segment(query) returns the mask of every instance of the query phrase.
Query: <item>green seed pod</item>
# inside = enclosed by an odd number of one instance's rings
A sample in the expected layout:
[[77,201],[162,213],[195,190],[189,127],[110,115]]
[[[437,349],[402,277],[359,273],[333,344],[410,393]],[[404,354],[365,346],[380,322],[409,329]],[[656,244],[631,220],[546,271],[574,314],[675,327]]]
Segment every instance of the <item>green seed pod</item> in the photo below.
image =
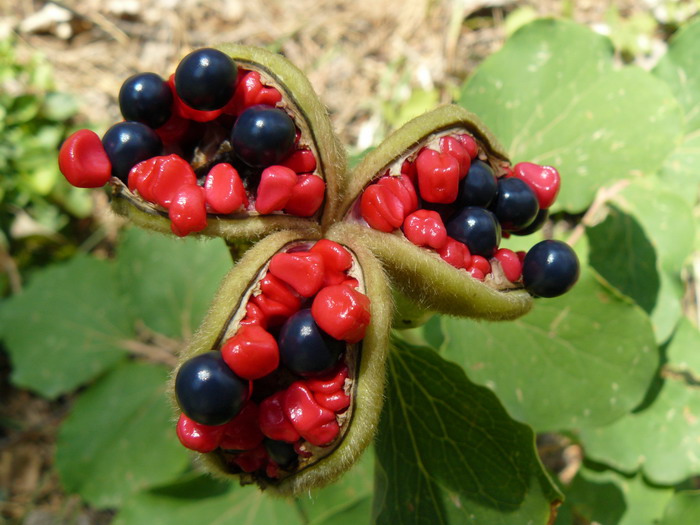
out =
[[455,315],[497,320],[514,319],[528,312],[532,305],[532,298],[522,287],[509,282],[496,272],[483,282],[472,277],[465,270],[455,268],[441,259],[435,251],[419,247],[408,241],[400,229],[389,234],[369,227],[359,214],[359,202],[363,191],[374,181],[387,174],[399,175],[404,161],[414,160],[423,147],[436,144],[441,136],[461,134],[471,135],[478,146],[480,159],[490,165],[496,174],[503,175],[510,165],[501,146],[475,115],[458,106],[451,105],[438,108],[411,121],[393,133],[378,147],[369,153],[351,174],[339,209],[338,222],[334,226],[340,238],[353,238],[364,244],[382,261],[393,286],[415,303],[417,308]]
[[[279,230],[316,229],[318,224],[337,214],[335,208],[340,184],[345,174],[346,162],[345,152],[332,128],[326,108],[321,102],[303,72],[283,57],[261,48],[230,44],[222,44],[217,48],[232,57],[241,71],[259,73],[262,85],[275,88],[282,94],[282,100],[275,106],[284,110],[292,119],[299,133],[297,148],[310,150],[316,160],[316,169],[312,172],[326,183],[324,202],[312,217],[304,218],[281,212],[261,214],[253,209],[228,215],[207,214],[207,227],[197,233],[202,235],[223,237],[228,240],[241,239],[253,240]],[[112,208],[139,226],[165,233],[171,233],[168,211],[160,206],[144,199],[120,181],[112,178]],[[227,137],[223,137],[215,144],[207,144],[207,149],[219,155],[232,149]],[[203,163],[196,151],[192,159],[186,159],[193,165]],[[203,134],[207,133],[205,124]]]
[[[294,467],[287,470],[281,469],[279,479],[270,478],[262,471],[247,473],[236,467],[222,450],[199,455],[201,465],[215,476],[239,480],[242,484],[255,483],[273,493],[283,495],[297,495],[309,489],[325,485],[333,481],[350,468],[371,441],[377,426],[383,400],[384,376],[392,310],[392,301],[381,266],[369,250],[355,242],[331,238],[342,245],[352,254],[353,263],[347,274],[358,281],[358,290],[369,298],[371,318],[363,339],[359,343],[347,344],[341,359],[348,368],[348,375],[345,381],[345,392],[351,395],[350,407],[338,417],[340,432],[330,445],[321,447],[304,442],[301,447],[309,453],[309,457],[300,457]],[[173,378],[183,363],[194,356],[219,349],[227,338],[236,333],[246,313],[246,306],[252,296],[260,292],[260,282],[268,271],[271,259],[275,254],[309,248],[319,237],[312,231],[288,231],[271,234],[245,253],[238,263],[225,278],[209,312],[180,359]],[[253,399],[264,389],[270,389],[270,379],[265,383],[253,382]],[[279,381],[294,381],[287,378]]]

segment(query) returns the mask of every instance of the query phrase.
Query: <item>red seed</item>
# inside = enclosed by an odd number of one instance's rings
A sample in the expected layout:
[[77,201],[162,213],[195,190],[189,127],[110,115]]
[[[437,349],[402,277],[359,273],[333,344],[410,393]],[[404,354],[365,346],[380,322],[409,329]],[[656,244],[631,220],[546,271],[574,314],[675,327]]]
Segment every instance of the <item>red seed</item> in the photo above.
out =
[[253,71],[247,72],[241,76],[239,71],[239,80],[233,96],[223,109],[223,112],[230,115],[239,115],[247,108],[254,105],[262,104],[274,106],[282,100],[282,95],[276,88],[264,86],[261,82],[260,73]]
[[513,168],[513,176],[521,179],[528,184],[535,193],[541,210],[548,209],[554,202],[558,194],[560,187],[560,176],[558,172],[554,167],[548,166],[542,166],[537,164],[526,162],[517,163]]
[[176,432],[181,444],[187,448],[198,452],[205,453],[211,452],[217,448],[223,436],[226,425],[211,426],[198,423],[190,419],[186,415],[181,414],[177,423]]
[[481,256],[477,255],[472,255],[472,264],[470,268],[475,268],[481,271],[484,276],[491,272],[491,266],[487,259]]
[[314,393],[314,397],[318,404],[323,407],[333,411],[337,413],[349,407],[351,400],[349,396],[344,391],[340,390],[330,394],[318,393]]
[[240,177],[236,169],[228,163],[218,163],[209,172],[206,177],[204,185],[206,201],[214,213],[225,214],[230,214],[238,210],[243,206],[247,206],[248,202],[247,195]]
[[204,191],[200,186],[185,184],[178,189],[174,196],[169,209],[169,217],[171,221],[171,229],[177,236],[185,236],[193,232],[197,232],[203,230],[207,225],[207,218]]
[[240,321],[240,325],[255,325],[260,326],[263,328],[267,328],[267,322],[266,317],[262,309],[253,302],[249,301],[246,306],[246,316]]
[[322,239],[315,244],[309,251],[313,253],[318,253],[323,257],[325,272],[323,285],[326,286],[342,283],[346,278],[346,271],[350,269],[353,261],[352,256],[346,249],[339,244],[326,239]]
[[401,167],[401,174],[407,176],[414,186],[414,188],[417,183],[417,172],[416,168],[415,163],[405,159]]
[[259,417],[259,408],[254,402],[250,401],[242,408],[240,413],[224,426],[225,430],[220,445],[221,449],[232,450],[250,450],[255,448],[262,443],[264,436],[259,427],[258,419]]
[[301,299],[289,285],[268,272],[260,282],[260,287],[263,294],[273,300],[281,303],[288,307],[291,312],[290,315],[298,311],[301,305]]
[[261,444],[254,449],[237,454],[231,460],[240,467],[243,471],[248,473],[258,471],[267,465],[268,461],[268,455],[264,446]]
[[457,139],[464,145],[469,155],[472,160],[478,157],[478,146],[475,140],[471,135],[467,134],[461,134],[457,135]]
[[394,196],[395,196],[400,200],[403,205],[403,213],[404,217],[409,214],[418,209],[418,198],[413,184],[407,176],[403,175],[399,176],[385,176],[379,179],[377,184],[388,188]]
[[311,310],[315,322],[322,330],[336,339],[345,341],[352,344],[361,341],[364,337],[371,318],[369,297],[354,289],[341,284],[327,287],[320,290],[314,299]]
[[441,258],[456,268],[467,268],[471,266],[471,255],[467,246],[464,244],[448,236],[446,244],[438,251]]
[[440,139],[440,145],[442,153],[446,153],[457,159],[459,163],[459,180],[463,179],[468,173],[471,163],[470,155],[465,146],[457,139],[453,137],[447,136]]
[[235,335],[227,340],[221,349],[222,357],[227,364],[239,377],[250,380],[258,379],[267,375],[276,370],[279,365],[279,350],[275,338],[261,326],[251,326],[242,326]]
[[310,297],[316,294],[323,284],[324,276],[324,264],[322,256],[318,253],[304,252],[295,252],[293,253],[279,253],[273,256],[270,263],[270,271],[272,274],[288,284],[298,293],[304,297]]
[[459,188],[460,165],[456,158],[447,153],[441,153],[424,147],[419,154],[416,160],[416,165],[418,176],[418,184],[421,197],[425,200],[432,203],[451,203],[456,200]]
[[483,281],[485,277],[484,273],[479,269],[475,267],[472,267],[468,269],[468,271],[471,275],[473,277],[476,279]]
[[272,299],[264,294],[258,294],[251,299],[251,302],[257,306],[263,314],[269,327],[274,327],[282,325],[297,309],[293,309],[281,302]]
[[257,192],[255,204],[255,210],[262,214],[268,214],[274,211],[280,211],[286,206],[292,194],[292,190],[297,182],[298,177],[294,171],[283,166],[274,165],[263,170]]
[[284,207],[284,211],[290,214],[301,217],[309,217],[313,215],[318,211],[322,204],[324,199],[326,186],[324,181],[320,177],[311,174],[299,175],[296,183],[293,187],[289,199]]
[[404,234],[409,241],[418,246],[424,246],[433,248],[437,250],[441,249],[447,242],[447,233],[443,221],[438,213],[430,210],[421,209],[409,215],[404,222],[403,229]]
[[363,193],[360,202],[360,211],[363,218],[372,228],[389,233],[399,228],[403,222],[405,216],[403,202],[393,194],[389,188],[377,184],[373,184],[366,188]]
[[106,153],[99,136],[91,130],[84,129],[75,132],[67,138],[61,146],[58,159],[60,171],[71,185],[81,188],[95,188],[100,187],[109,182],[111,175],[111,163]]
[[262,433],[270,439],[282,441],[289,443],[295,443],[301,437],[292,424],[285,415],[283,406],[283,402],[286,391],[280,391],[262,401],[259,407],[258,420]]
[[339,429],[334,412],[319,405],[314,398],[312,393],[302,381],[297,381],[286,390],[283,402],[284,412],[287,418],[301,436],[312,444],[318,446],[328,445],[337,436]]
[[294,151],[282,164],[282,165],[291,169],[298,174],[313,172],[316,168],[317,164],[314,154],[308,149],[300,149]]
[[343,388],[348,374],[348,369],[346,365],[342,364],[339,367],[328,374],[321,377],[310,378],[305,381],[310,390],[315,393],[331,394]]
[[522,264],[517,254],[510,250],[504,248],[497,251],[493,257],[499,261],[506,278],[511,282],[516,282],[521,277],[522,271]]
[[155,130],[158,135],[164,144],[173,144],[177,143],[184,138],[188,131],[190,126],[190,120],[184,118],[174,110],[166,123]]
[[[196,186],[197,182],[197,178],[189,163],[177,155],[173,155],[154,157],[155,161],[154,173],[149,178],[148,182],[150,194],[153,196],[153,201],[165,208],[169,208],[180,188],[185,185],[192,186]],[[140,188],[137,179],[137,190],[140,190]]]

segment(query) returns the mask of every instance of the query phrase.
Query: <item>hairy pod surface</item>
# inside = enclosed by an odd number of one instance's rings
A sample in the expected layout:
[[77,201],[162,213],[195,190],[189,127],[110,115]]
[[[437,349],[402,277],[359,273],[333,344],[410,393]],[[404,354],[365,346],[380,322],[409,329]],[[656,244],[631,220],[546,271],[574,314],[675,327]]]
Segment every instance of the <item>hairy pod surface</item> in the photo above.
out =
[[[355,462],[373,438],[382,405],[384,381],[384,370],[392,311],[392,299],[380,264],[366,248],[352,240],[344,240],[330,232],[327,239],[341,245],[352,257],[352,264],[345,272],[350,283],[322,287],[315,297],[320,297],[324,289],[332,290],[349,287],[368,298],[370,317],[364,319],[362,338],[356,342],[344,342],[340,359],[331,372],[343,367],[347,369],[341,392],[321,375],[290,372],[282,363],[277,370],[263,378],[252,381],[248,402],[259,406],[262,431],[268,440],[271,436],[287,443],[296,451],[294,459],[283,466],[270,458],[279,458],[279,451],[271,449],[263,459],[247,463],[251,450],[225,450],[220,447],[200,455],[201,464],[216,476],[238,479],[244,484],[253,483],[279,494],[296,495],[308,489],[332,482]],[[219,350],[240,331],[250,318],[247,308],[256,296],[277,294],[261,282],[274,270],[271,263],[279,255],[305,254],[317,244],[318,236],[313,231],[272,233],[247,252],[225,278],[208,314],[182,356],[173,377],[177,377],[182,366],[196,357]],[[287,403],[310,394],[322,405],[321,409],[311,401],[300,401],[297,411],[309,411],[311,418],[328,412],[327,406],[337,410],[329,425],[338,427],[327,445],[325,435],[328,425],[325,419],[319,420],[321,424],[292,421],[292,426],[272,422],[262,413],[280,392],[285,392]],[[274,335],[279,331],[268,323],[267,330]],[[259,443],[253,438],[254,450],[259,450]],[[287,440],[285,432],[292,432]]]

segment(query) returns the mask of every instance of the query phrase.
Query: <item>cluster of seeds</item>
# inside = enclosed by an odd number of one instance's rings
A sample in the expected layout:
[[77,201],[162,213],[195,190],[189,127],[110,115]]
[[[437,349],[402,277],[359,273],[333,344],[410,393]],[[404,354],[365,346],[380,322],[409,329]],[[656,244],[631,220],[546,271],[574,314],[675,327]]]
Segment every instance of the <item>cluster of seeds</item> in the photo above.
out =
[[310,143],[296,124],[289,109],[290,103],[277,88],[265,84],[260,72],[239,67],[226,53],[210,48],[202,48],[187,55],[167,81],[153,73],[141,73],[126,79],[119,93],[120,108],[125,120],[112,126],[101,139],[91,130],[79,130],[64,142],[59,157],[60,170],[72,184],[81,187],[99,187],[110,181],[128,186],[128,190],[150,203],[152,211],[170,217],[172,231],[181,236],[206,229],[208,216],[244,216],[282,213],[299,217],[312,217],[320,211],[327,185],[317,170],[316,156]]
[[338,243],[325,239],[312,243],[297,243],[275,254],[263,269],[219,338],[218,348],[186,360],[179,369],[175,381],[175,395],[182,411],[177,427],[178,436],[184,446],[203,453],[217,452],[231,473],[246,473],[269,482],[283,478],[317,461],[332,451],[334,443],[341,438],[351,415],[354,379],[360,357],[359,349],[370,321],[370,299],[360,291],[362,278],[351,253]]
[[[428,137],[425,143],[390,166],[381,176],[366,187],[349,214],[376,230],[388,233],[401,232],[410,243],[435,251],[445,261],[456,268],[466,270],[475,278],[483,281],[490,277],[502,288],[504,278],[511,283],[519,283],[524,280],[527,290],[538,296],[558,295],[570,287],[578,274],[578,266],[574,253],[567,254],[576,268],[564,272],[556,286],[543,287],[539,280],[530,278],[527,268],[540,267],[551,251],[566,253],[571,250],[563,243],[549,241],[533,252],[516,252],[499,246],[502,236],[530,234],[540,229],[548,218],[549,209],[559,192],[560,176],[555,168],[524,162],[511,166],[504,162],[491,164],[485,151],[470,134],[448,131]],[[524,262],[538,258],[537,264]],[[560,256],[558,265],[565,264]]]

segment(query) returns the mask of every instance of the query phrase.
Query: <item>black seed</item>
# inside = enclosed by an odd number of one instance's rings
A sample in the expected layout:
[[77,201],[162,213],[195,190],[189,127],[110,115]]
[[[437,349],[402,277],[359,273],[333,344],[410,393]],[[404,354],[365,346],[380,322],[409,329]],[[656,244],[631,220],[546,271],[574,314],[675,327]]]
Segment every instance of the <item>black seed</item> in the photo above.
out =
[[556,297],[568,291],[578,279],[580,270],[577,257],[573,249],[563,242],[554,240],[546,240],[537,244],[529,250],[524,259],[522,272],[524,286],[532,295],[542,297]]
[[478,206],[486,208],[491,204],[497,193],[497,183],[492,168],[487,164],[479,160],[473,160],[470,166],[467,176],[460,181],[459,193],[456,203],[462,207],[469,206]]
[[450,220],[446,227],[449,236],[467,245],[472,255],[478,255],[488,258],[492,257],[501,239],[501,228],[494,214],[489,211],[479,207],[466,207]]
[[167,122],[171,115],[173,97],[168,84],[159,76],[154,73],[141,73],[128,78],[123,84],[119,93],[119,103],[121,112],[125,120],[141,122],[152,128],[158,128]]
[[296,133],[294,122],[284,110],[263,105],[257,105],[246,109],[239,117],[233,127],[231,135],[231,143],[237,156],[248,165],[254,167],[265,167],[279,163],[287,158],[293,150]]
[[539,206],[537,198],[530,186],[522,180],[517,178],[510,177],[506,178],[502,178],[498,180],[498,193],[496,198],[491,207],[502,227],[506,231],[516,231],[524,228],[530,225],[535,219],[539,210]]
[[301,375],[314,375],[326,371],[335,365],[341,353],[345,348],[345,343],[335,339],[321,330],[316,324],[309,309],[303,309],[291,316],[282,327],[278,342],[281,360],[286,367]]
[[220,109],[226,105],[234,93],[237,75],[237,67],[235,63],[229,56],[222,52],[211,48],[202,48],[191,53],[182,59],[175,72],[175,87],[178,95],[187,105],[196,110],[203,111],[211,111]]
[[293,444],[266,438],[264,440],[264,445],[271,459],[281,468],[288,468],[294,464],[297,461],[298,457]]
[[150,127],[138,122],[122,122],[116,124],[107,130],[102,140],[103,145],[112,165],[112,174],[127,184],[130,169],[140,162],[161,154],[162,144],[160,137]]

